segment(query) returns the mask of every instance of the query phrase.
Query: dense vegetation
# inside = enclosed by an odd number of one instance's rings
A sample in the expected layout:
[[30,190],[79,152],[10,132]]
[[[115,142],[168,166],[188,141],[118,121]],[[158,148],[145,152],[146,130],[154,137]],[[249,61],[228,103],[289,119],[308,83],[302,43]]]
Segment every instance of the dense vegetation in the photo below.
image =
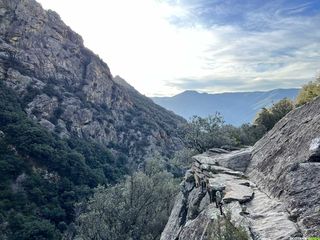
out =
[[78,238],[85,240],[95,239],[116,240],[146,240],[159,239],[162,231],[168,219],[174,202],[174,198],[177,192],[177,182],[170,173],[166,171],[164,165],[158,160],[148,161],[143,171],[137,172],[128,177],[123,181],[111,187],[107,188],[101,186],[95,189],[94,196],[83,206],[85,209],[82,214],[78,217]]
[[62,233],[68,231],[72,231],[75,216],[74,207],[75,203],[86,198],[91,193],[91,189],[99,184],[114,183],[127,172],[125,165],[126,157],[120,154],[115,157],[104,146],[72,137],[68,140],[62,140],[57,135],[50,133],[39,125],[28,119],[27,115],[22,111],[21,104],[14,93],[0,82],[0,175],[0,239],[30,240],[35,239],[61,239]]
[[217,147],[218,148],[222,147],[229,148],[240,147],[254,144],[258,140],[278,122],[283,117],[295,107],[291,100],[287,99],[284,99],[274,104],[269,108],[263,108],[258,114],[253,124],[244,124],[239,127],[232,126],[224,123],[222,116],[218,114],[204,118],[196,116],[193,117],[183,130],[184,141],[189,148],[197,150],[199,152],[203,152],[211,148]]
[[251,145],[257,141],[261,137],[263,133],[260,129],[253,125],[245,124],[240,127],[234,127],[234,126],[225,124],[221,115],[217,114],[206,118],[196,116],[192,118],[190,122],[187,124],[183,130],[184,141],[189,148],[194,149],[198,152],[203,152],[209,149],[214,147],[219,148],[224,147],[228,148],[239,147],[246,145]]
[[300,91],[298,97],[297,95],[296,104],[298,106],[300,106],[312,100],[316,97],[320,96],[320,76],[318,76],[315,81],[309,82],[308,84],[304,85]]
[[[137,91],[125,82],[127,92],[131,99],[134,105],[134,107],[123,113],[125,121],[122,127],[123,132],[130,132],[131,129],[141,132],[142,136],[141,138],[132,136],[130,140],[131,140],[132,146],[129,148],[138,150],[135,154],[135,163],[141,164],[146,154],[146,147],[150,145],[150,141],[148,141],[151,132],[155,131],[156,132],[161,129],[160,133],[162,133],[169,139],[175,139],[175,145],[170,144],[165,147],[165,151],[160,151],[162,156],[168,158],[172,158],[174,154],[177,149],[177,145],[182,144],[177,137],[179,137],[177,133],[180,126],[186,122],[183,118],[178,116],[171,112],[157,105],[150,99],[142,95]],[[161,141],[157,141],[157,146],[159,149],[163,148]],[[138,155],[141,161],[138,163]]]
[[264,108],[258,113],[257,117],[254,122],[254,123],[257,127],[262,128],[263,131],[266,132],[272,129],[274,125],[288,113],[292,110],[294,109],[294,103],[290,100],[285,98],[285,99],[279,101],[269,108]]

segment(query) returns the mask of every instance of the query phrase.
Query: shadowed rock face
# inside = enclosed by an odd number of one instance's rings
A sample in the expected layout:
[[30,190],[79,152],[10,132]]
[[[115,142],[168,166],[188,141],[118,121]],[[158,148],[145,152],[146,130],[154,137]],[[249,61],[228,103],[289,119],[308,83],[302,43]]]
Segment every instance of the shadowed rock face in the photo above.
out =
[[292,111],[276,124],[274,128],[259,141],[255,144],[252,156],[252,160],[247,171],[249,177],[270,195],[278,198],[284,202],[286,208],[290,213],[292,219],[296,221],[305,235],[310,236],[320,236],[320,156],[319,152],[320,148],[319,140],[320,134],[320,97],[314,101]]
[[25,110],[31,118],[37,121],[48,129],[56,132],[62,137],[69,137],[74,135],[84,138],[91,139],[106,144],[117,145],[138,161],[156,152],[168,156],[181,146],[181,142],[177,138],[176,131],[179,125],[184,123],[183,119],[165,110],[137,92],[131,86],[113,78],[107,64],[89,50],[84,47],[82,38],[63,23],[58,14],[52,11],[44,11],[39,3],[33,0],[0,0],[0,80],[17,92],[25,106]]

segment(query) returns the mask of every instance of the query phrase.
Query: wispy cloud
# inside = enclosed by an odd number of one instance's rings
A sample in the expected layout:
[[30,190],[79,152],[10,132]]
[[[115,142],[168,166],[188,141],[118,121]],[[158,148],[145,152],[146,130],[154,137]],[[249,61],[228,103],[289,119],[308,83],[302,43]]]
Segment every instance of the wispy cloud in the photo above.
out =
[[298,87],[314,78],[319,69],[320,55],[320,0],[270,0],[266,1],[256,0],[143,0],[136,1],[128,0],[110,0],[106,1],[94,0],[89,4],[85,1],[72,0],[68,1],[60,0],[38,0],[47,8],[51,8],[57,11],[68,24],[83,36],[86,45],[100,55],[109,64],[113,74],[119,74],[140,91],[148,96],[172,95],[188,89],[213,92],[264,90],[281,87]]
[[[300,1],[266,1],[261,6],[261,1],[240,1],[248,3],[239,7],[239,1],[201,1],[203,8],[212,12],[204,14],[199,7],[198,3],[193,6],[192,1],[184,1],[191,12],[190,16],[199,14],[199,17],[191,19],[185,18],[180,20],[186,22],[195,21],[205,26],[206,31],[210,32],[216,41],[208,45],[206,50],[202,56],[203,63],[202,67],[203,75],[185,76],[170,83],[168,85],[182,89],[195,89],[201,91],[212,91],[265,90],[280,87],[297,87],[313,79],[319,69],[320,51],[320,5],[315,1],[304,2]],[[231,18],[235,16],[240,21],[234,22]],[[213,8],[207,5],[216,5]]]

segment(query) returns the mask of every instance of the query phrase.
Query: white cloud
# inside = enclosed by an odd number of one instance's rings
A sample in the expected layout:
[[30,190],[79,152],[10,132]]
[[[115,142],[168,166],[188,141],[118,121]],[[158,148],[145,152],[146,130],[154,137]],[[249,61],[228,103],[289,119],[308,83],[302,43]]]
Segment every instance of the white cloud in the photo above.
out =
[[[193,21],[194,15],[182,5],[169,5],[162,1],[152,0],[108,0],[104,1],[98,0],[85,1],[81,0],[37,0],[46,8],[52,9],[58,12],[64,21],[83,37],[86,45],[106,61],[114,75],[120,75],[141,92],[149,96],[160,95],[173,95],[192,86],[198,90],[209,91],[262,90],[267,88],[288,87],[297,86],[313,78],[317,70],[320,57],[320,47],[319,43],[320,31],[315,18],[296,19],[292,17],[283,18],[278,11],[272,18],[262,12],[247,13],[251,24],[258,23],[262,19],[267,26],[265,31],[249,31],[237,26],[229,24],[206,27]],[[190,20],[194,24],[176,25],[170,22],[171,17],[179,17]],[[290,11],[300,11],[299,7]],[[194,81],[191,85],[190,78]]]
[[151,95],[176,93],[179,89],[169,89],[164,86],[164,82],[195,72],[201,67],[199,57],[211,37],[210,33],[197,27],[180,29],[169,23],[168,18],[173,15],[178,16],[185,14],[183,9],[154,1],[146,0],[133,1],[125,0],[102,1],[98,0],[84,1],[74,0],[67,1],[61,0],[38,0],[47,9],[52,9],[57,11],[61,15],[62,19],[76,31],[83,36],[86,46],[90,48],[107,62],[113,74],[121,75],[125,79],[144,94]]

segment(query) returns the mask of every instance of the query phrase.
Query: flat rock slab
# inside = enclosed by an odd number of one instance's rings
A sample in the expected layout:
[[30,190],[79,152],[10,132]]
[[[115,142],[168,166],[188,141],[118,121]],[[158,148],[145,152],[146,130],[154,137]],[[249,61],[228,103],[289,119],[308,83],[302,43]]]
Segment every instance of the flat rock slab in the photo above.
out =
[[246,217],[250,220],[250,225],[251,231],[255,238],[261,240],[284,240],[289,239],[294,236],[299,236],[299,231],[295,223],[289,220],[289,216],[282,203],[273,198],[268,197],[265,193],[261,192],[258,188],[253,188],[254,194],[254,199],[247,204],[247,212],[250,214]]
[[231,169],[225,167],[212,165],[210,165],[204,164],[200,166],[201,171],[205,173],[206,172],[208,172],[213,176],[217,174],[225,174],[232,175],[243,178],[247,178],[246,177],[243,172],[231,170]]
[[[270,197],[258,188],[256,184],[241,171],[231,169],[218,163],[219,159],[227,159],[223,157],[227,155],[235,157],[239,153],[239,159],[243,159],[243,152],[248,155],[250,151],[246,149],[243,151],[235,151],[232,153],[210,154],[203,154],[195,156],[196,164],[193,165],[192,173],[197,173],[199,177],[203,175],[209,182],[210,189],[223,189],[223,203],[222,208],[224,214],[230,213],[232,224],[237,227],[240,226],[244,228],[252,240],[303,240],[300,230],[295,223],[289,219],[289,214],[285,208],[285,204],[272,197]],[[196,188],[191,172],[186,174],[186,179],[183,186],[183,193],[178,196],[184,199],[178,199],[172,212],[167,225],[161,237],[161,240],[208,240],[205,236],[206,229],[209,223],[216,220],[220,216],[220,212],[215,203],[210,203],[208,192],[203,191],[200,187]],[[299,166],[301,170],[305,166]]]
[[211,154],[218,154],[229,153],[229,151],[224,149],[218,148],[212,148],[207,151]]
[[254,192],[251,187],[246,187],[248,186],[240,185],[237,181],[237,184],[228,184],[226,187],[226,193],[223,199],[224,202],[229,203],[233,201],[237,201],[240,203],[245,203],[251,200],[252,200],[253,196],[254,196]]
[[194,159],[199,163],[203,165],[203,164],[210,165],[217,165],[229,168],[230,169],[238,171],[242,171],[244,172],[247,168],[250,162],[252,149],[251,147],[243,149],[229,152],[220,154],[208,152],[194,156],[193,159]]
[[211,157],[207,154],[205,153],[201,154],[191,157],[193,158],[193,159],[201,165],[202,164],[215,165],[216,163],[216,161]]

